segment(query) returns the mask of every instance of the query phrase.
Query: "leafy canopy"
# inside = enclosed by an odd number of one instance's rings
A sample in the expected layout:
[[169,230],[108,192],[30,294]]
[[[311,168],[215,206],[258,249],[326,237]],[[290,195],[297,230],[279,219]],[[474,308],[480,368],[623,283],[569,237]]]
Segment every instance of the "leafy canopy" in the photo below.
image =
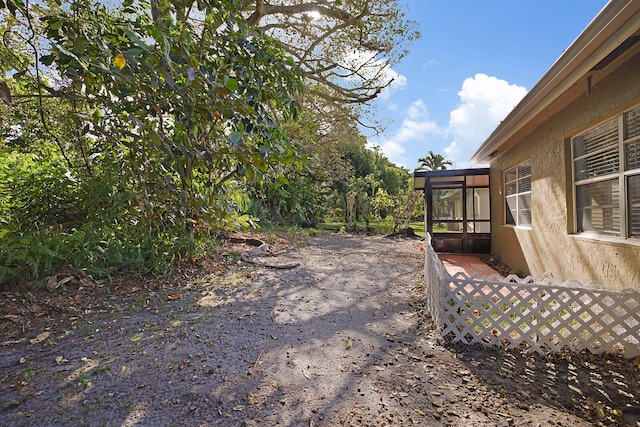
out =
[[[161,245],[164,237],[173,235],[192,240],[211,231],[249,224],[248,199],[244,186],[248,180],[261,182],[275,176],[282,166],[302,163],[279,124],[297,117],[294,97],[301,93],[303,73],[277,42],[248,25],[242,17],[237,0],[194,2],[199,20],[170,19],[172,13],[158,14],[153,4],[128,0],[115,9],[91,0],[62,1],[48,0],[35,4],[19,0],[0,0],[0,25],[4,33],[0,63],[0,93],[2,97],[0,127],[5,135],[0,149],[15,165],[56,165],[46,173],[54,187],[48,190],[56,203],[41,203],[34,185],[5,186],[0,192],[8,207],[0,218],[10,230],[21,231],[20,219],[29,211],[38,229],[76,236],[89,222],[100,238],[101,230],[123,245],[147,243]],[[14,262],[0,254],[7,266]],[[70,258],[54,252],[57,260]],[[3,168],[9,177],[13,176],[9,168]]]

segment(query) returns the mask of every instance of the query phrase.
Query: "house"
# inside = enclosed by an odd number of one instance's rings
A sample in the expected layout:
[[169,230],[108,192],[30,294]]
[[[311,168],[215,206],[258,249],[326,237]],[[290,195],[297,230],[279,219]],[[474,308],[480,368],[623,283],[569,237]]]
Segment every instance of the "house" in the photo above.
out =
[[491,200],[491,253],[508,265],[537,277],[550,276],[562,280],[576,279],[584,283],[596,280],[612,291],[628,288],[640,289],[640,0],[611,0],[471,157],[472,163],[489,164]]

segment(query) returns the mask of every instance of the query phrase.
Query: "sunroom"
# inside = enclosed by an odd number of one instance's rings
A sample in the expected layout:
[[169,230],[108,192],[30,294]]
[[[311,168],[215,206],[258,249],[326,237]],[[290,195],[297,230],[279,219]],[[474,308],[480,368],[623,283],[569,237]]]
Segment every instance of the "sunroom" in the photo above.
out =
[[491,253],[491,217],[489,168],[426,171],[414,171],[414,189],[424,191],[425,231],[431,235],[433,248],[438,252],[465,253]]

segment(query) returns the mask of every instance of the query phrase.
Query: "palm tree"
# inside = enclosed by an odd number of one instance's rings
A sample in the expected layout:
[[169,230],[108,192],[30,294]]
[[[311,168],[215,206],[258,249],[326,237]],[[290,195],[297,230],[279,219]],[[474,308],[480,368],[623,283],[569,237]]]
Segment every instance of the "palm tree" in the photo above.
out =
[[447,166],[451,166],[454,164],[450,161],[445,159],[445,157],[440,154],[436,154],[430,150],[427,156],[419,159],[420,165],[416,170],[429,170],[433,171],[438,170],[443,170],[447,169]]

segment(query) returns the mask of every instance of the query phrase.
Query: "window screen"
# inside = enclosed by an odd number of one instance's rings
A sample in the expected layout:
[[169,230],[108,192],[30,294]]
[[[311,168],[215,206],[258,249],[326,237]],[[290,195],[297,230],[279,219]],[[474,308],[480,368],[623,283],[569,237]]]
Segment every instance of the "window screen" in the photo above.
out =
[[530,226],[532,222],[531,178],[531,166],[529,161],[527,161],[504,171],[505,193],[505,224],[518,225]]

